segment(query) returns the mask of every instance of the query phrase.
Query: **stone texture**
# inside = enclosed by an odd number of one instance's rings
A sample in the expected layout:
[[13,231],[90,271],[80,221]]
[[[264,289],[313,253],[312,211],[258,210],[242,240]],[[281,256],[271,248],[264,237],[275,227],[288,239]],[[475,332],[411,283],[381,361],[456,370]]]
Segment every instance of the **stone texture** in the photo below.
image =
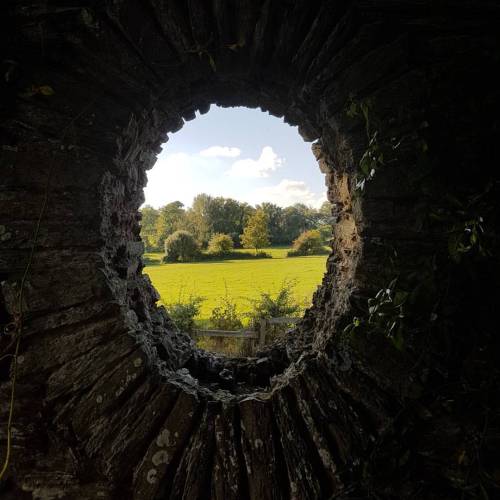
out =
[[[463,491],[479,492],[471,477],[491,477],[480,486],[492,496],[498,492],[498,398],[487,385],[495,386],[498,343],[491,332],[497,310],[492,297],[478,298],[498,277],[498,265],[478,269],[482,289],[472,287],[469,277],[449,277],[443,308],[454,305],[455,316],[447,317],[454,350],[418,322],[408,325],[409,347],[402,353],[384,338],[365,335],[345,336],[344,327],[366,307],[366,298],[394,277],[391,259],[398,255],[398,274],[423,273],[421,258],[446,258],[445,237],[420,221],[421,206],[442,203],[442,192],[470,193],[491,177],[484,165],[497,165],[499,83],[494,76],[499,52],[496,2],[356,1],[254,1],[92,0],[32,1],[5,2],[0,8],[1,65],[0,106],[0,321],[9,333],[0,337],[0,451],[4,455],[11,386],[12,353],[17,339],[12,333],[22,317],[12,435],[12,457],[0,490],[1,498],[168,498],[175,499],[458,498]],[[288,338],[249,359],[227,359],[199,351],[157,305],[158,295],[142,272],[138,209],[143,201],[142,188],[163,142],[199,111],[206,113],[211,105],[260,107],[296,126],[304,139],[310,141],[325,179],[336,221],[325,277],[299,328]],[[355,190],[357,166],[368,144],[363,122],[345,113],[350,96],[371,101],[386,138],[411,136],[425,120],[429,161],[424,169],[411,147],[402,146],[393,162],[380,170],[362,195]],[[477,395],[476,386],[489,395],[487,411]],[[28,262],[22,302],[18,296]],[[481,405],[482,411],[471,411],[468,400]]]

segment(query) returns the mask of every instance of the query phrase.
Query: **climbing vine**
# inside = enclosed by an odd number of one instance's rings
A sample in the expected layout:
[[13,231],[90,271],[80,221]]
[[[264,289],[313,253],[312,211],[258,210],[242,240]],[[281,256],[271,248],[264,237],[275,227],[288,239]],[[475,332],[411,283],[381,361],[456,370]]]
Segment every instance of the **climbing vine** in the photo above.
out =
[[358,329],[363,329],[371,334],[381,334],[389,338],[398,349],[402,349],[403,345],[403,328],[405,316],[405,304],[409,296],[408,292],[397,288],[398,278],[394,278],[386,287],[382,288],[372,297],[367,300],[367,312],[365,316],[357,316],[353,318],[352,322],[345,327],[344,332],[349,333],[353,332]]
[[[496,393],[500,376],[492,350],[498,345],[489,317],[483,322],[481,304],[484,294],[496,293],[486,289],[483,284],[497,268],[500,182],[484,177],[452,191],[446,183],[446,175],[453,175],[452,168],[437,181],[436,172],[442,172],[436,156],[430,159],[423,131],[430,125],[425,120],[417,121],[414,130],[399,137],[391,136],[376,118],[372,101],[350,100],[346,112],[349,117],[363,119],[368,143],[356,172],[355,190],[361,193],[376,175],[397,159],[403,143],[405,156],[412,159],[413,171],[408,169],[407,175],[410,191],[417,201],[414,208],[415,230],[426,236],[423,243],[434,246],[434,254],[425,253],[411,262],[401,262],[389,243],[381,243],[388,253],[383,270],[387,284],[355,303],[358,309],[343,330],[342,342],[359,335],[384,337],[413,361],[407,366],[411,378],[425,381],[418,394],[410,396],[417,409],[432,404],[432,412],[443,417],[442,432],[448,432],[447,423],[460,421],[464,414],[468,415],[468,428],[457,432],[452,455],[447,457],[451,480],[459,498],[497,498],[500,487],[500,474],[493,468],[492,449],[500,417]],[[390,448],[397,439],[397,450],[404,441],[409,428],[398,428],[397,417],[385,436],[374,448],[364,471],[365,490],[372,493],[374,472],[381,462],[394,459],[399,471],[408,470],[418,466],[420,447],[410,443],[400,457],[391,457]]]
[[393,136],[385,136],[381,133],[382,125],[374,116],[374,107],[372,99],[358,100],[351,94],[345,110],[346,115],[350,118],[361,118],[364,122],[364,126],[367,138],[367,147],[360,159],[356,176],[355,185],[355,189],[362,192],[365,188],[366,184],[374,178],[377,173],[384,167],[398,160],[397,153],[398,149],[406,142],[410,142],[417,147],[421,152],[426,153],[428,149],[427,142],[419,135],[419,130],[429,127],[425,120],[420,123],[417,130],[399,137]]
[[429,215],[436,224],[444,226],[447,236],[448,250],[450,258],[458,265],[465,257],[474,255],[485,258],[492,257],[495,234],[490,226],[494,207],[492,196],[495,189],[495,183],[489,182],[481,192],[462,196],[455,196],[450,193],[445,193],[441,206],[435,206]]

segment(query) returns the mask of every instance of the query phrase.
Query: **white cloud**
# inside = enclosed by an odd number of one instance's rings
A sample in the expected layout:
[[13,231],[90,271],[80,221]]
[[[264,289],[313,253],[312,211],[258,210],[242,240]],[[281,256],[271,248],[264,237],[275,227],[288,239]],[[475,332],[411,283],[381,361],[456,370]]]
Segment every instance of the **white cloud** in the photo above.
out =
[[156,208],[167,203],[175,200],[179,200],[186,204],[191,203],[196,183],[199,178],[203,179],[209,169],[211,160],[201,158],[197,155],[191,155],[180,152],[181,153],[165,154],[160,155],[157,162],[151,170],[147,172],[148,181],[144,191],[146,203]]
[[260,157],[256,160],[250,158],[246,159],[237,160],[226,173],[231,176],[236,177],[243,177],[256,178],[269,177],[270,173],[274,171],[283,164],[284,160],[278,156],[270,146],[265,146],[262,150]]
[[241,152],[239,148],[234,147],[220,146],[212,146],[201,151],[200,151],[199,155],[205,157],[223,157],[234,158],[240,156]]
[[195,195],[204,192],[213,196],[224,196],[246,201],[253,205],[265,202],[271,202],[283,207],[299,202],[318,208],[326,198],[324,190],[316,192],[311,189],[308,183],[300,180],[282,179],[281,181],[269,179],[271,173],[283,164],[284,160],[278,157],[271,147],[267,146],[262,149],[259,160],[249,159],[235,160],[229,172],[227,168],[228,160],[223,158],[202,156],[201,153],[191,154],[181,152],[171,153],[162,152],[153,168],[147,173],[148,181],[144,191],[146,203],[157,208],[172,201],[179,200],[189,207]]
[[278,205],[284,207],[292,205],[296,203],[303,203],[318,208],[326,199],[326,194],[319,195],[311,191],[305,182],[287,179],[284,179],[276,185],[262,187],[255,190],[251,195],[249,201],[255,204],[267,201]]

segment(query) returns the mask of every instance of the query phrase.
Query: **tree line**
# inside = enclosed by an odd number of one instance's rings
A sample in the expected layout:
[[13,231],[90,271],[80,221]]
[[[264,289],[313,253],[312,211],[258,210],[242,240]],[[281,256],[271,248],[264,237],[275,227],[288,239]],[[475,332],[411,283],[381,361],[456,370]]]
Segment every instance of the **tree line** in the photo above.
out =
[[299,203],[283,208],[272,203],[263,203],[254,207],[245,202],[223,197],[214,197],[203,193],[195,196],[191,207],[186,208],[180,201],[171,202],[157,209],[149,206],[142,207],[141,235],[147,251],[163,251],[165,240],[176,231],[182,230],[192,234],[201,248],[206,248],[214,235],[221,234],[229,235],[235,248],[242,247],[241,237],[250,220],[257,212],[265,214],[270,245],[289,245],[304,232],[310,230],[318,230],[325,244],[331,236],[332,232],[331,204],[327,201],[318,209]]

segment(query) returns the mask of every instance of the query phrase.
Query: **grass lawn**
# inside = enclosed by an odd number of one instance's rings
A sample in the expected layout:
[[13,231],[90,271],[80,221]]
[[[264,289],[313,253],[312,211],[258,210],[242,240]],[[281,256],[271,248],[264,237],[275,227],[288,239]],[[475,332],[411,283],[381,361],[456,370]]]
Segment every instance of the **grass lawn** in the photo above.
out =
[[162,253],[149,253],[144,255],[149,261],[158,263],[144,268],[144,272],[150,276],[152,282],[160,294],[163,304],[182,300],[192,295],[205,297],[200,314],[199,320],[208,319],[212,310],[217,304],[220,297],[225,295],[226,288],[229,295],[237,304],[240,313],[248,311],[250,307],[249,299],[257,298],[261,292],[276,292],[284,280],[296,280],[296,285],[294,289],[296,298],[305,305],[309,305],[313,294],[323,277],[327,255],[285,258],[288,248],[278,247],[264,250],[272,255],[273,259],[245,260],[230,260],[211,262],[161,264]]

